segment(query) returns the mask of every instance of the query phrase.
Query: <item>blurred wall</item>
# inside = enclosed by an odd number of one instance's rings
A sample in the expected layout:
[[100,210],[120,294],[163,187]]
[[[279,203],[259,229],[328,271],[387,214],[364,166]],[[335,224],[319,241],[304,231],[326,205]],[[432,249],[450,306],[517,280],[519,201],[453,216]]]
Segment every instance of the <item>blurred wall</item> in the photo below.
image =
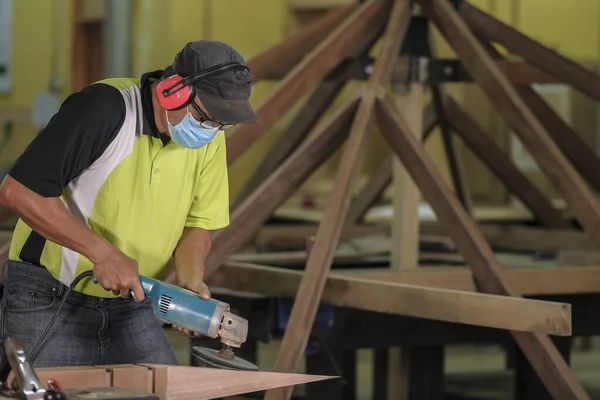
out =
[[[233,0],[133,0],[131,74],[137,76],[150,69],[163,68],[172,61],[174,55],[187,41],[204,38],[226,41],[235,47],[248,59],[300,29],[327,10],[313,1],[309,9],[302,0],[261,0],[259,9],[256,2]],[[28,121],[35,95],[49,91],[51,81],[58,85],[60,100],[70,93],[74,42],[74,12],[76,0],[13,0],[13,91],[8,94],[0,94],[0,125],[8,118],[15,120],[12,138],[0,154],[0,168],[4,168],[21,153],[37,132]],[[593,65],[600,56],[600,28],[596,21],[600,15],[600,3],[595,0],[573,0],[569,2],[554,0],[474,0],[473,3],[533,37],[586,65]],[[475,85],[445,85],[446,92],[461,102],[502,148],[510,150],[511,142],[508,130],[487,99]],[[271,131],[236,162],[230,172],[232,197],[237,194],[254,169],[288,125],[296,108],[278,123]],[[503,187],[472,154],[464,150],[470,187],[477,202],[496,204],[509,201]],[[595,146],[595,108],[586,97],[569,92],[572,122],[576,130]],[[378,132],[374,131],[363,170],[372,170],[387,149]],[[427,143],[427,150],[447,179],[448,175],[440,137],[437,131]],[[277,82],[264,82],[256,85],[252,101],[258,107]],[[101,0],[82,1],[84,12],[94,18],[102,18],[103,9]],[[321,168],[314,178],[332,177],[335,173],[340,151],[337,156]],[[436,52],[444,58],[454,54],[436,33]],[[357,85],[351,85],[334,104],[339,105]],[[546,188],[544,179],[538,177],[536,183]]]
[[18,156],[37,133],[37,131],[30,122],[31,118],[30,112],[35,95],[48,91],[53,78],[58,85],[62,85],[61,97],[66,96],[70,90],[68,86],[70,70],[71,2],[67,0],[20,0],[12,2],[13,18],[12,23],[13,27],[12,58],[13,63],[12,78],[12,89],[10,93],[0,93],[0,129],[4,129],[4,124],[8,118],[14,121],[11,139],[0,152],[0,170],[5,170],[6,166]]

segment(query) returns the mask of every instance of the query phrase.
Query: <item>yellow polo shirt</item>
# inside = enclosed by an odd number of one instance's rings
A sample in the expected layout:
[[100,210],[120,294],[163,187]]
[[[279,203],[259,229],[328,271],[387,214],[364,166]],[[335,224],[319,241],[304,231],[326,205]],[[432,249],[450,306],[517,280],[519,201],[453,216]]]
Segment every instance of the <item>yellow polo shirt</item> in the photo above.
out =
[[[42,196],[60,197],[70,212],[91,229],[114,244],[127,255],[138,261],[140,274],[158,279],[162,276],[185,227],[195,227],[214,231],[229,225],[229,198],[225,135],[221,130],[211,143],[199,149],[186,149],[171,141],[164,145],[156,128],[151,97],[151,82],[161,76],[162,70],[143,75],[141,79],[116,78],[100,81],[68,97],[44,130],[31,143],[9,172],[10,176]],[[87,258],[73,251],[46,240],[19,219],[14,233],[9,255],[9,259],[25,261],[46,268],[65,285],[69,285],[78,274],[94,267]],[[79,292],[100,297],[115,297],[89,279],[84,279],[76,288]]]

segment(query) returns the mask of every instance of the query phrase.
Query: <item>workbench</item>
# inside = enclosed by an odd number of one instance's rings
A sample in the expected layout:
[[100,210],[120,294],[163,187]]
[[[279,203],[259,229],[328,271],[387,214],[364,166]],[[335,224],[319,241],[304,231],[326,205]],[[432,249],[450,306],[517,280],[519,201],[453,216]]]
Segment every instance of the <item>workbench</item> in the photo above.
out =
[[[409,400],[437,400],[448,398],[444,383],[444,348],[449,345],[464,344],[500,345],[507,349],[507,369],[515,369],[515,400],[532,399],[541,400],[552,399],[508,333],[504,330],[358,310],[344,307],[322,306],[309,343],[306,361],[306,374],[317,374],[341,375],[342,379],[318,382],[307,386],[304,398],[315,400],[356,399],[356,352],[361,349],[374,349],[374,366],[373,399],[386,399],[387,384],[387,349],[399,346],[409,354]],[[268,296],[224,291],[216,291],[214,295],[227,302],[238,312],[248,318],[250,327],[247,343],[237,350],[235,354],[252,362],[257,362],[257,350],[259,342],[265,343],[283,336],[281,305],[291,305],[290,301]],[[564,302],[572,304],[572,317],[573,335],[569,337],[551,337],[564,357],[569,362],[570,346],[574,337],[600,334],[600,320],[597,316],[597,311],[600,306],[600,293],[532,296],[527,298]],[[192,339],[191,345],[212,345],[204,339]],[[322,329],[330,322],[330,329]],[[263,398],[257,393],[255,398]]]

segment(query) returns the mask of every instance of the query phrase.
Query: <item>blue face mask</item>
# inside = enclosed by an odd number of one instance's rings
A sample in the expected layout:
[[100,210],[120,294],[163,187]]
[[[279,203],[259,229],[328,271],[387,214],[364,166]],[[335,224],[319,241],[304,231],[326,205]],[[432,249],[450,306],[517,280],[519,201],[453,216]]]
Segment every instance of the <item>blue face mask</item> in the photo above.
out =
[[218,128],[206,128],[200,125],[200,122],[195,119],[188,111],[182,121],[176,125],[172,125],[167,118],[168,127],[170,135],[174,142],[183,147],[194,149],[200,148],[210,143],[214,138],[218,132]]

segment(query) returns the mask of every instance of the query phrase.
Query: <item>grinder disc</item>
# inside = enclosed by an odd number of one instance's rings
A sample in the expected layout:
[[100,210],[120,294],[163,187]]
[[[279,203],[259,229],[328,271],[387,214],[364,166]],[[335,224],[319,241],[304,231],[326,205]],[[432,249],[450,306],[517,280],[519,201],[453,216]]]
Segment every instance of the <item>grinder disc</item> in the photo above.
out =
[[254,371],[260,370],[257,366],[243,359],[236,357],[232,351],[228,349],[220,350],[210,349],[205,347],[195,346],[191,350],[191,354],[204,363],[210,366],[223,369],[230,369]]

